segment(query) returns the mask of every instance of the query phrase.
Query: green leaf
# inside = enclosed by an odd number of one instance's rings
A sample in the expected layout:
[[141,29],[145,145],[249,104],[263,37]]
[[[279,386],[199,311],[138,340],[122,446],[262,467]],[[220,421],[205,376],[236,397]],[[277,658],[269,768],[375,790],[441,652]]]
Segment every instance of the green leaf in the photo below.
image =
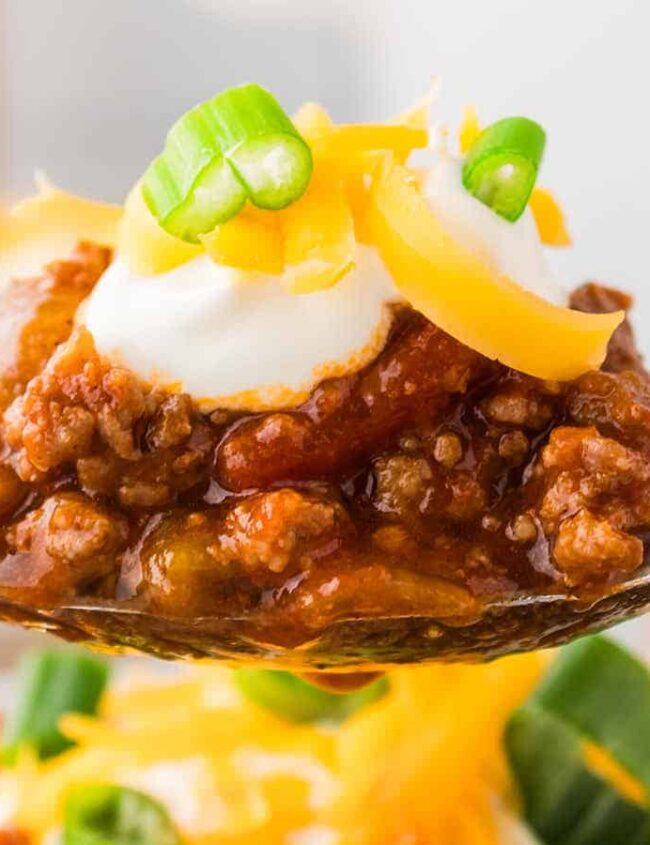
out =
[[650,753],[650,674],[644,666],[618,646],[602,637],[591,637],[567,646],[555,660],[538,687],[524,704],[511,715],[505,732],[505,749],[522,798],[524,816],[531,827],[547,845],[650,845],[650,810],[621,794],[614,784],[589,768],[585,755],[585,741],[595,742],[641,782],[646,784],[648,757]]
[[57,755],[73,744],[59,732],[58,726],[61,716],[71,712],[91,715],[96,713],[102,695],[107,683],[109,671],[107,662],[83,651],[74,650],[42,650],[29,653],[22,660],[19,669],[17,706],[9,716],[4,733],[5,761],[10,764],[14,762],[21,747],[30,747],[43,759]]
[[142,792],[112,784],[93,784],[76,787],[68,794],[64,808],[63,845],[180,845],[180,837],[167,811],[161,804]]

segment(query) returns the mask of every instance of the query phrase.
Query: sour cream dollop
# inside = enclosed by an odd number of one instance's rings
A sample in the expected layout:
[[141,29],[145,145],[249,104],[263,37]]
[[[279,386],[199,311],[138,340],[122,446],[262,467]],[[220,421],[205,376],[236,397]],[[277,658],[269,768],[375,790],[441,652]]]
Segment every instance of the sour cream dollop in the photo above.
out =
[[104,275],[86,305],[83,320],[93,336],[99,352],[128,367],[147,382],[168,385],[190,394],[205,410],[218,407],[254,411],[293,406],[304,400],[320,380],[356,371],[375,358],[385,343],[392,319],[389,304],[401,298],[376,250],[359,246],[354,269],[332,288],[300,296],[287,291],[278,277],[243,272],[216,264],[205,254],[165,274],[149,277],[134,275],[118,257]]
[[[379,355],[388,335],[393,314],[390,305],[403,299],[375,248],[358,245],[355,267],[330,289],[303,295],[289,293],[279,277],[246,272],[218,265],[205,254],[169,272],[153,277],[134,274],[119,256],[103,276],[84,308],[82,319],[93,335],[98,352],[134,371],[142,380],[188,393],[205,412],[218,407],[251,412],[291,407],[305,400],[316,385],[325,378],[347,375],[358,370]],[[534,220],[528,211],[514,224],[501,218],[466,191],[461,182],[461,162],[442,154],[430,171],[424,190],[431,209],[451,235],[501,273],[553,303],[564,304],[566,297],[547,269]]]

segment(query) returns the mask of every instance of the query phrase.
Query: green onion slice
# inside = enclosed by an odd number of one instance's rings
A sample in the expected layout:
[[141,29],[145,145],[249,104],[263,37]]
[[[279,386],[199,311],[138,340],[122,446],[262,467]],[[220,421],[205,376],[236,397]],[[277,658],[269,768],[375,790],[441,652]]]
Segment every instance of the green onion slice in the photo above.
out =
[[145,794],[135,790],[115,785],[92,784],[76,787],[68,793],[64,809],[63,838],[64,845],[180,845],[180,837],[166,809],[156,801]]
[[650,785],[650,674],[644,666],[613,642],[601,637],[591,637],[568,646],[554,662],[537,690],[510,718],[506,732],[506,751],[522,797],[525,817],[535,832],[549,845],[648,845],[650,841],[650,808],[645,800],[633,800],[611,779],[603,776],[588,764],[584,743],[594,742],[648,790]]
[[310,180],[312,169],[311,151],[275,98],[266,90],[254,83],[226,90],[182,116],[169,132],[164,150],[147,169],[142,182],[143,195],[150,210],[161,226],[171,234],[184,240],[194,242],[238,213],[248,199],[259,208],[277,210],[284,208],[303,194]]
[[462,176],[464,187],[478,199],[508,221],[514,222],[523,214],[534,187],[545,147],[546,135],[542,127],[536,122],[524,117],[512,117],[503,119],[487,127],[479,136],[469,150],[464,163]]
[[20,748],[27,746],[35,750],[40,758],[45,759],[59,754],[73,744],[58,729],[59,720],[64,714],[72,712],[91,715],[95,713],[108,679],[108,666],[106,662],[89,654],[74,650],[66,651],[44,650],[27,654],[19,666],[18,705],[8,719],[4,737],[5,746],[4,755],[6,763],[13,763]]
[[245,696],[254,703],[265,708],[281,718],[296,723],[319,722],[332,722],[339,723],[361,708],[381,698],[387,693],[389,686],[387,679],[383,677],[371,684],[354,692],[345,694],[332,693],[314,686],[288,672],[275,670],[259,670],[242,668],[237,670],[235,674],[236,683]]

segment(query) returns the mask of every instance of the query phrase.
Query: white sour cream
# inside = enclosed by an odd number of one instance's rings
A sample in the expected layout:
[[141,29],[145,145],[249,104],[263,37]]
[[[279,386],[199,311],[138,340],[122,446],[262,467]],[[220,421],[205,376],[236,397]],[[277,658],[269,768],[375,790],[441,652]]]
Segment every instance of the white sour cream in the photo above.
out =
[[[82,319],[93,335],[99,353],[129,368],[145,381],[189,393],[205,412],[218,407],[246,411],[260,411],[294,406],[305,400],[320,380],[357,371],[376,357],[388,336],[392,314],[389,304],[402,298],[375,248],[358,246],[355,268],[329,289],[310,294],[289,294],[279,277],[244,272],[217,265],[205,254],[167,273],[153,277],[134,275],[119,257],[105,273],[83,309]],[[529,210],[514,224],[504,220],[469,194],[461,183],[461,162],[442,153],[428,176],[425,191],[430,207],[452,236],[466,248],[481,256],[492,268],[556,304],[564,304],[567,298],[548,270],[535,224]]]
[[316,293],[297,295],[288,292],[278,277],[242,272],[215,264],[206,254],[164,274],[149,278],[133,275],[119,258],[107,270],[84,308],[83,320],[91,332],[99,352],[130,368],[145,381],[172,386],[189,394],[206,410],[217,407],[245,410],[261,410],[291,406],[303,401],[321,379],[356,371],[377,356],[385,341],[392,321],[388,304],[401,298],[376,249],[358,247],[356,267],[333,287]]

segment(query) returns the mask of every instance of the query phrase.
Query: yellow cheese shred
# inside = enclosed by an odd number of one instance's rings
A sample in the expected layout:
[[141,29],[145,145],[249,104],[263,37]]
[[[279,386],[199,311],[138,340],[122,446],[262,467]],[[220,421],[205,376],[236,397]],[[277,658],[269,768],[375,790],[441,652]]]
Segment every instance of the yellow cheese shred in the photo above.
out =
[[464,109],[462,121],[459,132],[459,142],[460,150],[463,155],[467,153],[480,134],[481,128],[476,108],[471,104],[467,104]]
[[538,230],[541,242],[546,245],[557,247],[566,247],[573,243],[567,227],[564,214],[559,203],[551,191],[539,186],[534,189],[529,201],[529,206]]
[[42,176],[37,179],[38,194],[24,200],[8,210],[0,211],[0,288],[10,279],[34,275],[40,273],[44,265],[70,255],[77,243],[85,240],[111,247],[115,247],[118,237],[118,230],[123,212],[119,206],[94,201],[70,194],[54,186]]
[[131,191],[126,202],[123,219],[120,227],[119,250],[121,257],[133,273],[148,276],[167,272],[201,254],[203,250],[202,246],[188,243],[172,236],[159,226],[146,205],[139,181]]
[[235,267],[247,271],[278,275],[284,270],[284,252],[282,234],[277,214],[248,207],[235,217],[201,239],[203,245],[209,256],[218,264]]
[[356,245],[355,241],[354,222],[342,180],[333,178],[326,172],[315,172],[304,196],[282,213],[282,228],[284,239],[285,270],[282,282],[294,293],[305,294],[331,287],[354,266]]
[[395,281],[407,300],[430,320],[469,347],[516,370],[544,379],[569,381],[592,369],[597,369],[604,359],[609,339],[624,317],[622,312],[611,314],[585,314],[557,306],[532,293],[509,278],[497,275],[481,258],[466,250],[450,236],[435,216],[406,168],[396,165],[386,169],[373,185],[368,214],[371,235]]
[[645,786],[632,775],[608,752],[593,742],[587,741],[583,743],[583,752],[585,761],[590,769],[613,787],[621,795],[639,806],[648,807],[648,794]]

